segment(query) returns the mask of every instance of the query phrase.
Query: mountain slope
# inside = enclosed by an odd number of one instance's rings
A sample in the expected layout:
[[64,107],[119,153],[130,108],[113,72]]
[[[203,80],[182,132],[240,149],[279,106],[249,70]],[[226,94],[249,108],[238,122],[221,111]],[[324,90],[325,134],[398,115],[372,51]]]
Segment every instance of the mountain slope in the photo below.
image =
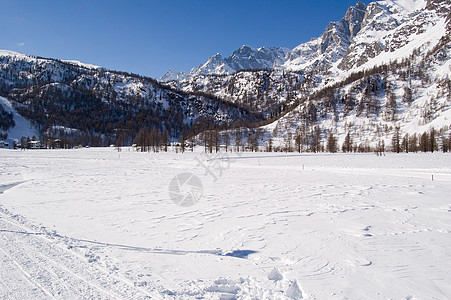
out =
[[450,4],[439,1],[382,1],[371,3],[367,8],[361,30],[356,36],[347,51],[346,55],[331,68],[327,79],[316,89],[323,92],[311,96],[294,110],[276,122],[265,127],[267,136],[272,136],[282,148],[286,147],[288,136],[300,137],[299,143],[304,150],[318,151],[322,147],[326,147],[332,135],[339,147],[349,142],[348,147],[343,147],[343,151],[365,151],[370,149],[400,151],[430,151],[439,150],[448,151],[451,146],[451,83],[450,78],[451,70],[450,55],[451,57],[449,11]]
[[11,101],[3,97],[0,97],[0,109],[8,113],[13,121],[11,125],[6,128],[0,128],[0,135],[4,135],[4,139],[11,147],[15,141],[19,141],[22,136],[27,137],[39,137],[40,133],[29,121],[22,117],[12,105]]
[[244,46],[225,59],[219,53],[188,74],[167,73],[165,84],[140,76],[55,60],[38,58],[10,52],[0,52],[0,94],[17,104],[17,112],[32,121],[41,133],[81,135],[84,144],[109,143],[120,136],[127,143],[131,143],[141,130],[156,131],[174,139],[190,136],[211,129],[231,130],[241,125],[254,145],[257,137],[260,145],[274,141],[281,148],[298,143],[298,150],[319,151],[335,139],[340,146],[347,139],[351,150],[396,149],[401,135],[408,140],[415,134],[412,142],[419,146],[419,135],[429,134],[423,138],[433,141],[432,150],[443,147],[449,139],[450,83],[450,2],[440,0],[386,0],[371,3],[367,6],[359,2],[348,10],[340,21],[330,23],[321,36],[292,49],[262,47],[258,49]]
[[[324,149],[331,134],[342,144],[348,134],[353,140],[353,149],[365,150],[378,148],[391,149],[393,135],[421,135],[434,129],[438,131],[437,146],[446,146],[450,124],[450,64],[449,59],[450,5],[447,1],[403,0],[371,2],[368,6],[358,2],[355,7],[350,7],[341,21],[330,23],[321,36],[297,47],[287,54],[285,62],[274,69],[267,72],[247,70],[224,76],[213,73],[186,79],[173,85],[187,91],[207,91],[217,96],[266,113],[266,126],[259,129],[260,135],[264,136],[261,145],[273,138],[282,149],[295,142],[295,138],[303,139],[303,150],[315,151]],[[251,137],[254,131],[245,130]],[[272,124],[270,119],[277,119]]]
[[331,22],[320,37],[295,47],[288,55],[286,62],[281,66],[286,69],[293,70],[325,71],[329,69],[331,65],[343,57],[353,38],[357,35],[361,28],[365,15],[366,5],[358,1],[355,7],[349,7],[343,19],[337,22]]
[[199,129],[213,124],[219,126],[230,123],[256,120],[258,118],[235,104],[229,103],[202,93],[192,94],[175,90],[164,86],[152,79],[130,74],[89,67],[82,64],[29,56],[3,50],[0,54],[0,95],[13,100],[19,113],[33,123],[40,133],[52,136],[71,136],[82,144],[96,145],[113,143],[119,136],[126,143],[131,143],[141,129],[155,130],[160,134],[177,139],[195,127]]

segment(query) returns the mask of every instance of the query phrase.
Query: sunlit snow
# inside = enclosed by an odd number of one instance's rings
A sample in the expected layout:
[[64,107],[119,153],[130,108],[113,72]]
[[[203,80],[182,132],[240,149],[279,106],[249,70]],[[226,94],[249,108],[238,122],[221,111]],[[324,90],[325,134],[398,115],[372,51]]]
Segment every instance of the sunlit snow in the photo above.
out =
[[[87,298],[91,297],[192,299],[204,297],[208,299],[301,299],[446,299],[450,294],[451,248],[450,230],[451,156],[444,154],[388,154],[382,157],[371,154],[324,154],[238,153],[205,154],[200,151],[180,153],[139,153],[125,147],[120,153],[113,148],[72,150],[0,150],[0,297],[38,298]],[[189,207],[179,207],[172,202],[168,190],[170,181],[180,173],[191,173],[201,181],[203,190],[199,202]]]

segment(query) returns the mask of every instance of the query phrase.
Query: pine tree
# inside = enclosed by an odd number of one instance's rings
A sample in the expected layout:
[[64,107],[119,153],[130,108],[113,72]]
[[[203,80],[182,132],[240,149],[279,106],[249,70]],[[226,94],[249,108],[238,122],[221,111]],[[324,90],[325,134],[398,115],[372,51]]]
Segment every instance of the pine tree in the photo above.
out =
[[292,152],[292,133],[290,132],[289,131],[285,137],[285,151],[288,152]]
[[427,132],[425,132],[421,135],[419,143],[419,147],[420,151],[425,152],[427,152],[429,149],[429,137]]
[[436,132],[434,128],[433,127],[430,131],[429,138],[429,149],[432,153],[433,152],[436,150],[438,150],[438,145],[436,139]]
[[273,146],[272,137],[270,137],[267,142],[267,144],[266,151],[268,152],[272,152],[273,150]]
[[302,152],[301,151],[301,144],[302,140],[300,132],[299,134],[298,132],[295,138],[295,146],[297,150],[298,153]]
[[442,152],[445,153],[449,151],[448,145],[449,147],[449,142],[447,138],[444,136],[442,136]]
[[392,139],[392,148],[393,152],[400,153],[401,149],[400,144],[400,130],[399,126],[396,126],[394,130],[394,133]]
[[401,149],[401,151],[408,153],[409,151],[409,135],[407,134],[405,134],[402,140]]
[[327,141],[327,145],[326,147],[328,152],[335,153],[338,151],[337,139],[334,137],[333,133],[330,133],[329,137]]
[[405,87],[404,85],[404,90],[403,101],[409,105],[411,104],[413,97],[411,88],[406,85]]
[[242,134],[240,130],[241,129],[236,129],[235,132],[235,145],[236,149],[235,149],[238,153],[240,150],[241,145],[242,147]]
[[316,126],[313,131],[312,133],[312,137],[311,150],[316,153],[321,151],[321,132],[318,126]]
[[215,129],[213,132],[214,136],[213,137],[214,140],[215,152],[218,153],[220,149],[220,141],[221,143],[220,139],[219,130]]
[[[162,135],[162,139],[163,149],[166,153],[168,149],[169,139],[169,134],[167,130],[164,130]],[[183,138],[185,135],[183,132],[182,134]]]
[[186,140],[185,142],[185,137],[183,134],[182,137],[180,141],[180,145],[181,149],[180,149],[183,154],[185,151],[185,146]]
[[416,133],[414,133],[409,139],[409,150],[412,152],[418,152],[418,139]]
[[225,132],[223,136],[223,142],[224,140],[225,148],[226,152],[228,152],[228,148],[230,144],[230,136],[228,132]]
[[343,143],[342,147],[342,151],[345,152],[352,152],[352,139],[350,135],[350,132],[348,132]]
[[396,121],[397,107],[396,100],[396,96],[394,93],[390,92],[388,92],[387,95],[387,99],[385,111],[386,120],[389,121]]

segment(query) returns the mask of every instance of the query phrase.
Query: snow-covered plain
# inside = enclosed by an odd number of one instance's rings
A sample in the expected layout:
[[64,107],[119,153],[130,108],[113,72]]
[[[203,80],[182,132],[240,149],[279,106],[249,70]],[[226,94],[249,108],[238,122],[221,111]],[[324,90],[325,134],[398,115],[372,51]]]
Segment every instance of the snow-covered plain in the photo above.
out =
[[[202,153],[139,153],[124,149],[119,153],[112,148],[96,149],[72,150],[0,151],[0,298],[98,298],[243,299],[450,299],[451,289],[451,155],[442,153],[390,154],[379,156],[372,154],[307,154],[253,153],[210,155]],[[171,180],[180,173],[192,173],[202,181],[203,191],[198,203],[188,207],[179,207],[171,201],[168,190]]]

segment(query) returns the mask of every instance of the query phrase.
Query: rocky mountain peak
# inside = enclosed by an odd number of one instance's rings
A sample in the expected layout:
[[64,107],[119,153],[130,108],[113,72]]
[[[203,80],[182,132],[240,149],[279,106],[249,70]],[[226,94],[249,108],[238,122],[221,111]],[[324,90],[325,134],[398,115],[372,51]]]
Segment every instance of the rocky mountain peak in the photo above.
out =
[[[267,47],[255,48],[245,45],[236,50],[228,57],[224,58],[218,53],[208,58],[207,62],[196,68],[192,69],[186,78],[200,75],[217,74],[215,75],[226,74],[231,74],[244,69],[263,69],[272,68],[274,64],[282,64],[285,57],[290,50],[291,49],[280,47]],[[167,81],[168,76],[163,76],[159,81]]]
[[343,17],[344,22],[347,22],[347,26],[349,29],[350,35],[351,37],[355,37],[360,30],[363,19],[364,18],[367,6],[363,3],[359,1],[354,7],[349,7],[349,8],[346,13],[344,19]]
[[165,82],[176,81],[180,81],[186,78],[186,73],[182,71],[183,72],[176,72],[172,70],[169,70],[167,73],[160,78],[160,81]]
[[327,27],[322,36],[321,49],[321,53],[324,53],[328,51],[334,51],[334,48],[338,48],[338,52],[341,52],[346,49],[349,45],[352,38],[360,31],[362,22],[364,18],[365,14],[366,5],[358,1],[355,7],[349,7],[346,13],[344,18],[337,22],[331,22]]

